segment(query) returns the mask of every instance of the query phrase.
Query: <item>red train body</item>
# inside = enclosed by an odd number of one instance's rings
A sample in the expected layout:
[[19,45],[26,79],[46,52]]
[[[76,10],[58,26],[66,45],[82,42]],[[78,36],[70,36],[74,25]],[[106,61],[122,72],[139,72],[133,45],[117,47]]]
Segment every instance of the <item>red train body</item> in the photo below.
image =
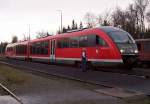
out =
[[85,51],[86,50],[88,62],[89,64],[94,66],[109,65],[124,64],[128,64],[132,65],[133,61],[134,63],[138,53],[137,48],[135,42],[130,35],[126,32],[120,29],[113,27],[109,27],[104,27],[78,30],[74,31],[47,37],[33,40],[24,42],[20,42],[12,44],[9,44],[6,48],[6,57],[13,58],[18,58],[26,60],[33,60],[50,62],[67,63],[76,64],[81,62],[81,54],[84,48]]

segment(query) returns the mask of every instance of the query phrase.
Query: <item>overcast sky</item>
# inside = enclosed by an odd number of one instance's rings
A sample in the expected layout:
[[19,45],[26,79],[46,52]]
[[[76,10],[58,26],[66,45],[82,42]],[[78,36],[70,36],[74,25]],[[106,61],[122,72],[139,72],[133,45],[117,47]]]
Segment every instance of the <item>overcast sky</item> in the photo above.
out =
[[11,41],[13,35],[17,35],[21,41],[22,38],[23,40],[23,34],[28,35],[29,31],[29,25],[27,24],[30,24],[31,32],[31,39],[35,38],[35,33],[38,31],[47,31],[55,33],[58,29],[60,26],[60,12],[56,11],[58,10],[62,10],[63,16],[63,25],[68,26],[66,25],[71,25],[72,19],[76,19],[74,20],[79,24],[80,21],[83,21],[83,18],[86,12],[92,12],[96,15],[101,14],[105,11],[113,10],[116,6],[118,6],[124,9],[128,6],[128,4],[133,2],[133,0],[0,0],[0,41]]

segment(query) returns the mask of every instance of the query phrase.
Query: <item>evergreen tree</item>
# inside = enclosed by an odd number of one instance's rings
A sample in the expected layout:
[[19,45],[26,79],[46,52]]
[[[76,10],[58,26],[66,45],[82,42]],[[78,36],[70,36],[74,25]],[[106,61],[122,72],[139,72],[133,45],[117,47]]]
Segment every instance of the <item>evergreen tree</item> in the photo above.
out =
[[47,31],[46,36],[49,36],[51,34],[48,32]]
[[72,19],[72,29],[74,30],[76,26],[75,23],[74,19],[73,21]]
[[62,32],[62,33],[66,33],[67,31],[67,30],[64,26]]
[[0,48],[0,55],[3,55],[5,52],[6,47],[8,43],[6,42],[2,43],[1,41]]
[[78,28],[83,29],[83,25],[81,21],[80,23],[80,27]]
[[78,29],[78,26],[76,22],[75,27],[75,29]]
[[72,29],[70,27],[69,24],[67,29],[68,31]]

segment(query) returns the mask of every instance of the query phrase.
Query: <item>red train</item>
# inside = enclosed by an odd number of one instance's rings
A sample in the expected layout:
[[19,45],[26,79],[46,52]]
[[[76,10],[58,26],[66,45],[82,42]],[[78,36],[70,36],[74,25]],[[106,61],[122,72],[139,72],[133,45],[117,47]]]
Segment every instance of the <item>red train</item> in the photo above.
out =
[[10,44],[6,47],[6,51],[5,53],[7,58],[14,58],[26,60],[31,60],[42,61],[51,62],[76,64],[80,64],[81,62],[81,54],[84,48],[84,50],[86,50],[88,62],[88,65],[97,66],[103,66],[107,65],[112,66],[110,65],[129,64],[125,66],[132,67],[132,63],[134,63],[136,59],[138,52],[138,50],[135,42],[129,33],[126,32],[121,29],[113,27],[107,26],[102,27],[89,29],[83,29],[72,31],[65,33],[38,39],[32,40],[29,43],[28,41],[15,43],[14,44]]
[[136,42],[138,47],[139,53],[138,61],[139,59],[138,64],[142,65],[146,65],[144,64],[149,65],[150,61],[150,39],[137,39]]

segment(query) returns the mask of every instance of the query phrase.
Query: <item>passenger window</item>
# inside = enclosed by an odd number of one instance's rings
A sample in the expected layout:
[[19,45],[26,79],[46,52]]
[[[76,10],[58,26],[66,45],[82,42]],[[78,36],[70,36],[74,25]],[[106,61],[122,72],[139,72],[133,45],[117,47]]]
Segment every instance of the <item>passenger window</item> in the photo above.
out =
[[88,40],[87,36],[81,36],[79,39],[79,47],[87,47],[88,45]]
[[62,40],[57,40],[57,46],[58,48],[62,48]]
[[62,42],[62,47],[64,48],[68,48],[69,46],[69,39],[68,38],[64,38]]
[[79,38],[77,37],[74,37],[70,38],[70,47],[73,48],[78,48],[79,46]]
[[41,41],[43,42],[36,42],[31,44],[30,50],[31,54],[36,54],[47,55],[48,54],[48,50],[49,44],[48,43],[50,42],[46,41]]
[[59,39],[57,42],[57,47],[60,48],[69,48],[69,38],[62,38],[64,39]]
[[96,35],[89,35],[88,38],[88,47],[96,46]]
[[82,36],[67,38],[59,39],[57,42],[57,47],[60,48],[70,48],[68,47],[72,48],[85,47],[94,47],[98,45],[105,46],[109,46],[107,44],[103,39],[96,35],[85,35],[87,36]]
[[106,47],[109,45],[104,41],[106,40],[104,40],[98,36],[96,34],[96,45],[100,45]]

